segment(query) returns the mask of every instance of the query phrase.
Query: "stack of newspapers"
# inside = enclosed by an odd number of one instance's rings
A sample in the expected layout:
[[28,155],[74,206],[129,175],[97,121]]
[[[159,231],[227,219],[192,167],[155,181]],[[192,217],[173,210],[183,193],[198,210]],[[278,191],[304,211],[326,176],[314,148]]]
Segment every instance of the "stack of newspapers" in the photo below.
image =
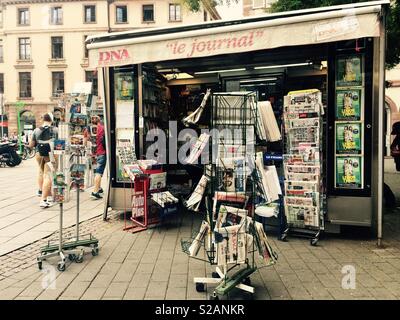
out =
[[269,141],[274,142],[281,140],[281,133],[275,117],[271,103],[268,101],[260,101],[256,103],[257,125],[256,130],[257,128],[257,134],[261,140]]
[[291,225],[302,228],[320,228],[321,196],[321,192],[322,188],[321,183],[322,159],[321,144],[321,115],[323,111],[321,100],[321,93],[318,89],[291,92],[284,98],[284,112],[286,152],[284,156],[285,190],[284,203],[287,222]]

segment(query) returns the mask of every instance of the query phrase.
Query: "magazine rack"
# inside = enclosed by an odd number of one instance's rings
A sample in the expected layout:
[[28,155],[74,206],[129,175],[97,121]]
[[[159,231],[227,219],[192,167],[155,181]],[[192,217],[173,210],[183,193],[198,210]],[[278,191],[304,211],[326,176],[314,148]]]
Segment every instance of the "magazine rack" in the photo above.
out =
[[321,232],[324,228],[324,213],[325,209],[324,200],[323,162],[322,133],[322,118],[323,112],[321,92],[315,89],[289,92],[284,101],[284,128],[285,134],[284,147],[286,154],[284,155],[285,187],[284,206],[287,226],[280,237],[285,240],[288,234],[310,238],[310,245],[316,246]]
[[[81,164],[85,149],[84,145],[73,145],[70,143],[66,148],[65,142],[69,135],[64,132],[60,132],[59,137],[64,138],[64,150],[57,150],[59,155],[58,160],[58,170],[57,174],[60,173],[64,176],[65,181],[64,192],[58,193],[56,200],[59,204],[60,209],[59,228],[59,238],[57,243],[48,242],[47,246],[41,248],[41,253],[37,260],[39,269],[42,269],[42,261],[54,256],[60,256],[61,259],[58,264],[57,269],[64,272],[66,268],[66,260],[67,256],[72,261],[78,263],[82,263],[86,248],[90,250],[93,256],[97,256],[99,251],[98,245],[98,241],[92,234],[80,235],[80,190],[83,185],[84,179],[84,170],[81,176],[71,176],[71,184],[66,178],[68,172],[72,173],[72,166]],[[75,235],[71,237],[63,237],[63,207],[69,187],[75,187],[77,196],[76,199],[76,214]],[[64,95],[61,99],[61,103],[65,108],[73,100]],[[65,163],[73,163],[70,167],[65,168]],[[69,161],[65,161],[67,156],[69,157]],[[83,100],[87,102],[87,97]],[[53,171],[53,176],[57,173]],[[84,102],[81,102],[83,107]]]
[[[250,275],[257,270],[255,256],[257,251],[262,255],[269,265],[275,263],[276,256],[268,244],[261,224],[255,221],[254,209],[256,202],[255,133],[257,122],[256,94],[249,92],[239,92],[235,93],[212,93],[211,130],[209,145],[209,165],[206,166],[204,175],[208,180],[205,199],[206,205],[206,214],[199,233],[188,240],[181,240],[182,250],[191,257],[205,261],[217,267],[211,278],[203,277],[195,277],[196,290],[200,292],[205,290],[205,284],[215,285],[211,299],[218,299],[218,295],[227,295],[232,289],[237,288],[253,294],[255,289],[250,285]],[[199,258],[200,247],[204,247],[204,256]]]

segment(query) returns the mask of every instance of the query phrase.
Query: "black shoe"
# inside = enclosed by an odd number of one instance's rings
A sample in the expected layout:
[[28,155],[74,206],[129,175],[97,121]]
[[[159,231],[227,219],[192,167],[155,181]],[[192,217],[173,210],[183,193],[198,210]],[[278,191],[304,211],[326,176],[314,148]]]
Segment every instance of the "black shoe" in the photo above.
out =
[[40,197],[42,196],[42,190],[38,190],[37,192],[37,196]]
[[92,198],[97,199],[102,199],[102,197],[99,193],[99,192],[96,193],[92,192],[91,195]]
[[101,187],[98,192],[99,194],[103,194],[104,192],[104,191]]

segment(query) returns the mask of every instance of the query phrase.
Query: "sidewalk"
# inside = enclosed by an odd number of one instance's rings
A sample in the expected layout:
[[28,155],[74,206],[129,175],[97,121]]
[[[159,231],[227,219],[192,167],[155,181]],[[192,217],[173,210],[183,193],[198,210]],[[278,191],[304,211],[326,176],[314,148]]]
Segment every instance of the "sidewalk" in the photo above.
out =
[[[34,158],[23,162],[19,166],[12,168],[0,168],[0,256],[8,253],[52,234],[59,229],[59,207],[55,206],[45,209],[39,207],[39,198],[35,195],[37,191],[37,166]],[[83,221],[102,214],[103,206],[103,201],[93,201],[89,196],[89,191],[81,193],[80,220]],[[64,206],[64,226],[67,227],[75,224],[76,218],[76,196],[73,191],[71,201]]]
[[[162,227],[134,234],[122,231],[124,223],[116,213],[110,213],[111,221],[104,222],[100,216],[87,220],[81,224],[82,233],[92,232],[100,241],[100,256],[93,257],[89,254],[85,256],[83,263],[68,262],[67,270],[61,273],[56,270],[57,258],[44,262],[42,271],[38,270],[35,259],[47,239],[39,240],[0,258],[0,299],[100,299],[104,300],[141,299],[207,299],[212,292],[212,287],[207,288],[207,293],[197,293],[193,281],[193,277],[210,276],[214,268],[203,261],[192,259],[182,252],[180,240],[189,238],[193,231],[197,231],[202,217],[196,214],[182,214],[180,219]],[[268,230],[270,242],[279,255],[277,265],[264,268],[262,262],[258,264],[259,268],[251,277],[251,281],[256,291],[252,298],[264,300],[277,299],[400,299],[400,212],[395,210],[384,214],[384,248],[376,248],[376,240],[360,236],[328,235],[321,239],[317,247],[310,246],[308,240],[289,237],[288,242],[277,241],[275,234]],[[355,267],[356,289],[344,289],[341,284],[345,274],[341,271],[347,266]],[[250,299],[251,295],[235,290],[227,299]],[[400,175],[396,173],[388,173],[390,182],[399,185]],[[64,234],[72,233],[74,228],[69,228]],[[56,232],[48,239],[57,239]]]

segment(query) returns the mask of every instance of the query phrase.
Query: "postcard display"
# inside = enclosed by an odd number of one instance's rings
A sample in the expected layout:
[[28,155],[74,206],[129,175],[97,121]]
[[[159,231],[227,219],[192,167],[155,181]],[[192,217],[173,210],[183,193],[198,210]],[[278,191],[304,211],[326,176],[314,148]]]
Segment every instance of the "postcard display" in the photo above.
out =
[[334,189],[364,189],[364,152],[363,148],[364,142],[364,80],[363,75],[364,63],[362,55],[341,55],[336,58],[335,91],[335,177]]
[[[60,99],[58,108],[61,112],[60,121],[58,125],[58,136],[54,143],[53,153],[58,163],[58,168],[53,173],[53,195],[55,203],[58,203],[60,207],[60,223],[58,244],[54,244],[49,242],[47,246],[41,248],[41,255],[37,258],[39,270],[42,268],[42,261],[54,256],[58,256],[61,258],[57,267],[59,271],[65,271],[66,267],[66,257],[77,263],[82,263],[85,252],[85,248],[89,248],[93,256],[97,255],[99,250],[98,245],[98,240],[90,234],[86,235],[80,235],[79,228],[79,197],[80,191],[84,188],[85,176],[88,167],[87,163],[81,163],[82,159],[85,154],[91,155],[90,151],[85,150],[84,141],[84,134],[90,135],[91,128],[88,124],[89,115],[87,106],[90,105],[91,97],[86,94],[64,94]],[[70,200],[70,189],[76,189],[76,222],[74,235],[63,235],[63,204]]]
[[[257,123],[257,107],[256,94],[248,92],[211,93],[212,104],[210,129],[220,133],[216,136],[202,133],[188,158],[188,163],[195,163],[194,159],[198,159],[202,150],[209,150],[208,156],[210,161],[205,167],[205,172],[194,192],[198,189],[205,190],[206,214],[198,232],[189,240],[181,240],[182,248],[190,257],[202,260],[217,266],[212,278],[193,278],[196,285],[196,290],[200,292],[205,291],[204,284],[215,285],[214,292],[210,299],[218,299],[218,295],[227,295],[234,287],[254,294],[254,288],[250,286],[250,275],[257,270],[256,257],[260,259],[262,266],[269,266],[276,262],[277,256],[269,244],[261,223],[255,221],[255,216],[254,212],[257,199],[257,182],[258,178],[256,166],[255,138]],[[198,211],[197,201],[191,201],[192,196],[185,204],[193,210]]]
[[321,92],[317,89],[313,90],[293,91],[284,97],[284,121],[285,141],[284,168],[285,180],[284,205],[286,218],[288,227],[288,231],[299,232],[311,235],[311,244],[316,245],[320,232],[324,227],[324,188],[322,158],[322,119],[323,109]]

